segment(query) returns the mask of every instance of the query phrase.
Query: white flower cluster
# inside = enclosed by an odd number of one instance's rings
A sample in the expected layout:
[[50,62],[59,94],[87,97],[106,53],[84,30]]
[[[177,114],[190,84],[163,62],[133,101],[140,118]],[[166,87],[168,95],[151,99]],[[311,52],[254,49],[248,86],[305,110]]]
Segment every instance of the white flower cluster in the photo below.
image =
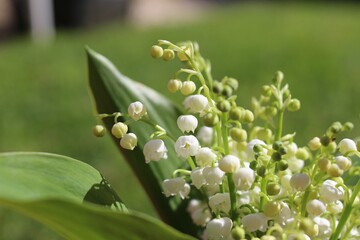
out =
[[[353,163],[353,159],[360,156],[358,143],[346,137],[337,143],[336,138],[339,133],[352,129],[352,124],[336,122],[329,127],[324,135],[311,139],[306,146],[298,147],[294,140],[295,134],[282,134],[284,112],[300,110],[300,101],[292,97],[287,84],[283,84],[284,74],[277,71],[272,84],[263,86],[261,97],[252,99],[253,111],[236,105],[236,95],[239,85],[236,79],[225,76],[220,82],[209,78],[209,63],[202,58],[198,51],[198,45],[188,42],[176,45],[167,41],[159,41],[159,45],[153,45],[151,52],[153,57],[168,60],[174,59],[176,52],[179,59],[187,63],[189,67],[176,72],[188,74],[185,82],[177,78],[169,80],[168,89],[173,93],[179,91],[186,96],[183,103],[186,114],[179,116],[176,123],[183,135],[176,137],[172,146],[165,146],[164,141],[159,138],[152,138],[143,147],[146,163],[167,158],[168,148],[188,165],[182,169],[175,170],[171,178],[163,180],[163,192],[166,197],[190,198],[187,210],[193,221],[202,232],[202,239],[216,240],[225,239],[259,239],[263,240],[284,239],[332,239],[356,239],[360,235],[358,218],[360,214],[358,208],[353,208],[359,201],[360,182],[356,186],[348,185],[344,176],[350,179],[359,171]],[[127,133],[127,124],[119,122],[114,125],[113,136],[124,139],[123,147],[130,150],[134,147],[131,133]],[[135,122],[147,115],[141,103],[137,102],[130,105],[128,114]],[[155,136],[166,137],[166,131],[160,127],[161,134]],[[195,200],[191,192],[197,192]],[[196,78],[198,82],[189,81]]]

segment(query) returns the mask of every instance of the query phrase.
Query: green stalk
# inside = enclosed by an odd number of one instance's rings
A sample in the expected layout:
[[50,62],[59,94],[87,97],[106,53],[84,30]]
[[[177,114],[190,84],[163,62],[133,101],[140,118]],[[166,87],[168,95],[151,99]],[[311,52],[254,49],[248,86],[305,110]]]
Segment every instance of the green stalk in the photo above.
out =
[[350,216],[353,206],[354,201],[360,190],[360,181],[359,179],[354,189],[351,197],[349,201],[346,205],[343,212],[338,224],[336,228],[334,233],[331,235],[330,240],[338,240],[341,233],[346,223]]
[[233,174],[231,173],[227,173],[227,178],[229,190],[231,206],[230,215],[233,220],[234,220],[236,216],[235,217],[236,209],[236,188],[233,179]]
[[[263,177],[261,181],[261,192],[265,194],[266,194],[266,189],[267,181],[265,177]],[[260,197],[259,211],[261,212],[263,209],[265,202],[265,197],[263,196]]]
[[228,134],[228,130],[226,126],[227,118],[228,118],[228,114],[226,113],[222,113],[221,122],[221,127],[223,142],[224,149],[225,155],[229,154],[230,150],[229,149]]
[[306,215],[307,211],[306,213],[306,207],[308,199],[310,192],[310,187],[308,187],[305,192],[302,200],[301,211],[301,216],[306,217],[307,213]]
[[275,141],[279,141],[282,135],[283,121],[283,119],[284,111],[283,111],[280,109],[279,111],[277,125],[276,133],[275,137]]

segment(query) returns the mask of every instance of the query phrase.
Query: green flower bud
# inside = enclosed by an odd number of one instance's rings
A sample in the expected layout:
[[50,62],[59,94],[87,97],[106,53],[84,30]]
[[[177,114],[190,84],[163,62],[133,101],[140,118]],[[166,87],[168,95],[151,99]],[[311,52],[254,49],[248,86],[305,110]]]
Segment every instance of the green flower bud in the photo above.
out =
[[181,90],[180,90],[183,95],[187,95],[191,94],[196,91],[196,86],[194,82],[192,81],[184,81],[182,85]]
[[275,161],[280,161],[281,159],[282,158],[280,153],[278,152],[273,152],[271,158]]
[[339,122],[335,122],[330,126],[329,131],[330,129],[331,133],[336,134],[340,132],[341,132],[342,128],[342,124]]
[[265,110],[265,114],[269,116],[274,117],[277,113],[277,109],[274,107],[273,107],[269,106],[271,107],[266,107]]
[[242,228],[238,226],[237,226],[233,228],[232,232],[232,236],[234,240],[240,240],[245,239],[245,230]]
[[287,105],[287,110],[292,112],[297,111],[300,109],[301,104],[299,100],[297,99],[291,99],[289,102],[288,107]]
[[216,126],[219,122],[219,118],[217,114],[210,112],[208,113],[206,113],[203,117],[203,121],[204,125],[208,127],[212,127]]
[[270,201],[272,202],[267,202],[264,206],[264,213],[267,217],[271,218],[276,216],[280,213],[281,207],[281,206],[278,202]]
[[225,85],[225,87],[224,85],[221,93],[223,96],[228,98],[229,97],[233,94],[233,89],[229,86]]
[[327,173],[332,177],[338,177],[342,176],[343,172],[344,172],[338,165],[334,163],[335,164],[331,164],[329,168],[327,169]]
[[277,164],[278,169],[281,171],[286,171],[284,170],[288,169],[288,164],[286,160],[280,160]]
[[306,160],[310,158],[310,155],[308,151],[304,148],[299,148],[296,153],[296,155],[295,153],[296,158],[304,160]]
[[239,107],[234,107],[236,108],[232,108],[229,113],[229,116],[231,120],[240,121],[245,111],[243,108]]
[[176,79],[173,79],[169,80],[167,87],[169,91],[173,93],[181,89],[182,87],[182,82],[180,80]]
[[262,95],[265,97],[270,97],[272,93],[271,91],[271,87],[268,85],[263,85],[262,88]]
[[262,146],[259,144],[255,144],[253,147],[253,151],[256,153],[260,153],[262,150]]
[[272,131],[270,129],[266,128],[264,128],[260,129],[257,133],[257,137],[261,140],[265,141],[269,141],[271,139],[272,135]]
[[242,115],[241,118],[241,122],[246,123],[250,123],[254,121],[254,117],[253,113],[249,110],[245,110]]
[[157,45],[153,45],[150,50],[150,53],[153,58],[159,58],[163,56],[163,48]]
[[354,127],[353,123],[349,122],[345,122],[347,123],[344,123],[343,128],[344,131],[349,131],[353,129]]
[[257,166],[257,161],[254,160],[250,162],[249,167],[253,170],[255,170]]
[[275,72],[275,75],[273,79],[273,83],[276,85],[280,84],[283,80],[284,79],[284,75],[283,72],[279,71]]
[[272,146],[273,150],[278,151],[279,151],[280,147],[284,146],[283,145],[281,141],[275,141]]
[[232,128],[230,131],[230,135],[233,140],[237,142],[241,142],[246,141],[247,137],[247,133],[244,129],[238,128]]
[[222,112],[229,112],[231,109],[231,105],[229,101],[225,100],[220,100],[216,105],[217,108]]
[[278,151],[280,155],[285,155],[287,153],[287,149],[283,146],[281,146]]
[[106,128],[104,126],[100,125],[96,125],[95,127],[94,125],[93,132],[94,136],[99,137],[103,137],[106,133]]
[[178,57],[180,61],[188,61],[188,59],[186,55],[187,55],[191,58],[193,57],[193,53],[191,48],[189,47],[184,46],[182,47],[183,51],[179,51],[177,54]]
[[263,177],[265,176],[267,171],[265,166],[261,166],[257,168],[256,172],[258,176]]
[[330,160],[329,160],[325,158],[322,158],[318,160],[317,164],[320,170],[320,171],[325,172],[328,170],[331,164]]
[[222,82],[223,84],[231,87],[233,91],[234,90],[237,90],[238,88],[238,80],[237,80],[234,78],[224,77],[226,78],[223,78]]
[[310,150],[314,151],[318,150],[321,146],[320,138],[316,137],[315,137],[308,142],[308,146],[310,149]]
[[163,52],[162,58],[164,59],[162,60],[169,61],[171,60],[174,59],[175,55],[174,51],[170,49],[165,49]]
[[286,89],[283,93],[283,99],[287,99],[291,94],[290,90],[288,89]]
[[337,146],[336,142],[333,141],[331,142],[330,143],[327,147],[328,152],[330,153],[334,153],[336,151],[337,147]]
[[268,195],[273,196],[279,194],[281,188],[279,184],[272,182],[271,182],[267,184],[266,191]]
[[325,135],[321,137],[320,140],[321,144],[326,147],[327,146],[330,144],[331,140],[328,136]]
[[125,124],[121,122],[117,122],[119,123],[114,124],[111,130],[112,135],[119,139],[123,137],[127,132],[128,130],[128,126]]
[[214,81],[213,84],[212,89],[215,94],[221,94],[223,90],[223,86],[222,83],[221,83],[218,81]]
[[313,222],[310,218],[305,218],[301,219],[299,227],[300,227],[300,229],[304,231],[308,236],[312,237],[317,235],[319,230],[319,229],[318,225]]

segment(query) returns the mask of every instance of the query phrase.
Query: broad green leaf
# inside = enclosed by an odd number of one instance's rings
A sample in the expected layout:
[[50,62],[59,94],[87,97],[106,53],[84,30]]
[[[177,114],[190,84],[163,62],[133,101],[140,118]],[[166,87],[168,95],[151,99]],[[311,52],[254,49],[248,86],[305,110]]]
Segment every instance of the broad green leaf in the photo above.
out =
[[[166,129],[168,133],[175,137],[179,136],[181,133],[177,127],[176,122],[177,118],[181,113],[169,100],[152,89],[121,74],[111,62],[103,56],[88,48],[87,51],[88,57],[89,77],[90,85],[94,98],[98,113],[109,113],[118,112],[127,113],[127,109],[129,104],[135,101],[139,101],[143,103],[147,109],[150,119]],[[185,162],[177,157],[174,151],[173,142],[169,141],[165,141],[168,151],[168,159],[146,164],[143,155],[143,147],[153,132],[154,128],[144,123],[137,122],[129,126],[129,131],[135,133],[138,138],[138,146],[132,151],[122,149],[119,145],[119,140],[113,137],[114,141],[121,151],[146,191],[163,220],[181,231],[194,234],[196,230],[188,214],[185,209],[187,203],[177,198],[166,198],[162,192],[161,184],[164,179],[171,178],[174,170],[184,166]],[[105,118],[104,122],[109,131],[114,123],[113,119]]]
[[98,171],[92,167],[82,162],[66,157],[58,155],[45,153],[27,153],[4,153],[0,154],[0,198],[12,201],[32,201],[46,199],[67,199],[77,203],[81,203],[85,201],[120,209],[126,210],[126,208],[113,190],[112,190]]
[[76,240],[120,240],[118,239],[129,240],[158,239],[185,240],[194,240],[193,237],[184,234],[166,225],[162,222],[158,220],[142,214],[136,213],[125,213],[113,211],[93,205],[87,204],[79,204],[59,199],[31,201],[10,201],[0,197],[0,204],[4,205],[31,217],[47,226],[67,239]]

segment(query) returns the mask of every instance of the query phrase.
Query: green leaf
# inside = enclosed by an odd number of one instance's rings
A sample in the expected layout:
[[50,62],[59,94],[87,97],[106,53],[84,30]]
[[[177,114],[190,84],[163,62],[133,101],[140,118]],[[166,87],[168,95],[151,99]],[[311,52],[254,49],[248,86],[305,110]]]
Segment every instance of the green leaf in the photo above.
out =
[[4,153],[0,154],[0,198],[17,201],[32,201],[44,199],[66,199],[78,203],[85,201],[120,209],[125,210],[127,209],[120,199],[97,170],[90,166],[82,162],[66,157],[58,155],[45,153],[27,153]]
[[94,205],[86,204],[81,205],[76,203],[57,199],[32,201],[28,202],[16,201],[11,201],[0,198],[0,204],[4,205],[35,219],[52,229],[67,239],[76,240],[115,240],[119,239],[130,240],[157,239],[188,240],[195,240],[191,236],[181,233],[158,220],[142,214],[136,213],[124,213],[112,211],[108,209],[98,207]]
[[[138,82],[132,80],[121,74],[111,62],[103,56],[88,48],[87,49],[90,86],[93,94],[98,113],[109,113],[118,112],[127,113],[127,109],[129,104],[136,101],[142,102],[147,109],[150,119],[166,129],[172,136],[177,137],[181,134],[176,124],[177,117],[181,115],[181,111],[167,99],[152,89]],[[143,186],[162,219],[172,226],[184,232],[195,234],[196,229],[189,216],[185,210],[187,202],[182,201],[178,198],[166,198],[162,192],[161,184],[164,179],[172,177],[173,171],[184,166],[185,162],[177,157],[174,151],[173,142],[165,140],[168,151],[168,159],[146,164],[143,155],[143,147],[148,140],[150,135],[154,132],[154,128],[140,121],[130,125],[129,130],[137,135],[138,139],[138,146],[132,151],[124,150],[119,145],[119,140],[114,137],[112,138],[124,156]],[[113,119],[105,118],[104,123],[109,131],[114,123]]]

